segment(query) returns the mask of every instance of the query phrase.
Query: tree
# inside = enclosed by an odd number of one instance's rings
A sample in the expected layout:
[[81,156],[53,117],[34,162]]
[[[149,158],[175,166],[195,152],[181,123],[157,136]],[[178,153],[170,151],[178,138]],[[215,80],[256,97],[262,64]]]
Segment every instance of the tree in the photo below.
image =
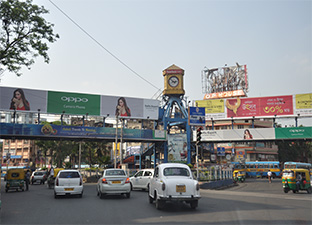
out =
[[14,72],[18,76],[22,75],[20,72],[21,66],[25,66],[29,69],[34,62],[34,58],[41,55],[48,64],[50,60],[47,52],[49,48],[48,47],[47,42],[53,43],[59,38],[59,34],[54,34],[52,29],[54,25],[46,21],[41,15],[49,13],[43,6],[40,7],[36,5],[32,4],[32,0],[21,1],[17,0],[0,0],[0,13],[2,24],[0,32],[0,65],[6,67],[10,72]]

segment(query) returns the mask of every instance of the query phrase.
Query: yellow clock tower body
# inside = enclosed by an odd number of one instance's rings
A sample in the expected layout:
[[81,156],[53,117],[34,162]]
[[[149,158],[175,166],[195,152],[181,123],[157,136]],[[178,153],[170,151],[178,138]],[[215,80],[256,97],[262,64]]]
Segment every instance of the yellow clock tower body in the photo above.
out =
[[184,70],[180,68],[173,64],[169,67],[167,69],[163,70],[164,82],[164,86],[163,95],[184,95],[185,93],[185,91],[183,87],[183,82]]

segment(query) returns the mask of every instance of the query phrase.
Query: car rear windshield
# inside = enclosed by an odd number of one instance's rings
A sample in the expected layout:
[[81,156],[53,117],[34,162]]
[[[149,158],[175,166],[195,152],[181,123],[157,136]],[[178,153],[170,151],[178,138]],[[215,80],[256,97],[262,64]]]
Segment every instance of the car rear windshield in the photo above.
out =
[[105,175],[110,176],[116,175],[120,175],[124,176],[125,174],[126,173],[122,170],[110,170],[106,171]]
[[44,175],[44,173],[42,172],[35,172],[34,175]]
[[164,176],[190,176],[189,170],[188,170],[185,168],[172,167],[170,168],[165,168],[164,171]]
[[80,176],[78,172],[62,172],[59,174],[59,178],[80,178]]

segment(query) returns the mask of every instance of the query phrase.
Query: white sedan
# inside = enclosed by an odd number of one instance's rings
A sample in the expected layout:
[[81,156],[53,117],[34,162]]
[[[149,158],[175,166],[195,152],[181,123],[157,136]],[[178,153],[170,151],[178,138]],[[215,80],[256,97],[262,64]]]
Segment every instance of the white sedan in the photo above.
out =
[[127,198],[130,198],[130,194],[131,190],[130,181],[129,177],[123,169],[108,169],[104,170],[103,175],[98,181],[96,191],[97,189],[97,194],[100,198],[104,198],[105,195],[125,194]]
[[157,166],[154,173],[153,177],[150,182],[149,195],[149,202],[151,203],[156,202],[156,209],[162,209],[167,201],[183,201],[190,204],[191,208],[195,209],[198,205],[198,201],[200,198],[200,189],[198,181],[193,178],[190,168],[187,165],[178,163],[164,163]]
[[56,177],[54,185],[54,195],[56,199],[58,196],[73,195],[77,195],[82,198],[83,192],[83,182],[82,177],[79,171],[77,170],[73,170],[69,169],[67,170],[61,170]]
[[151,179],[154,173],[154,169],[142,169],[135,173],[134,176],[130,177],[130,179],[131,189],[135,189],[140,188],[138,189],[148,190],[149,188],[150,183],[150,179]]

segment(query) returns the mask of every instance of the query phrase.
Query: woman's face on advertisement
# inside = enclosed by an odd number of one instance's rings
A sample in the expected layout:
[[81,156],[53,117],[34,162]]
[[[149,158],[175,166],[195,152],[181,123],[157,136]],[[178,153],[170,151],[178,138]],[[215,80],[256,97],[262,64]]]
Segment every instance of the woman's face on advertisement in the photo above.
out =
[[120,98],[118,105],[123,107],[124,105],[123,99],[122,101]]
[[15,93],[15,98],[20,99],[21,99],[21,93],[17,91]]

